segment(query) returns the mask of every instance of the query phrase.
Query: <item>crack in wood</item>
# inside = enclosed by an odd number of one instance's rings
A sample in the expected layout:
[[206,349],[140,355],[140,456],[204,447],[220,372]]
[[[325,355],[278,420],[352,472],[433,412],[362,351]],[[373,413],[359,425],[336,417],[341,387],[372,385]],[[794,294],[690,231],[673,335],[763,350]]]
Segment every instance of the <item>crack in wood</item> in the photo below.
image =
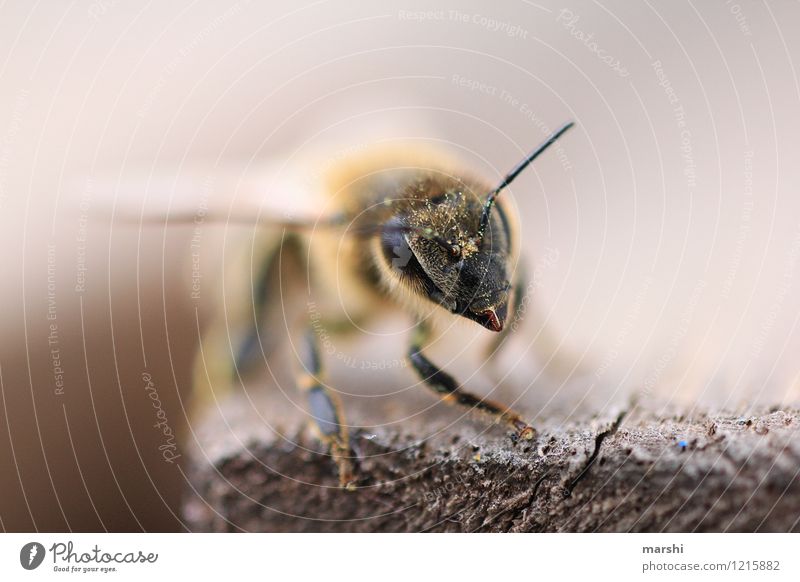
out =
[[599,456],[601,447],[606,438],[616,433],[625,417],[628,410],[623,410],[614,421],[609,428],[604,431],[599,432],[595,437],[595,448],[582,469],[579,473],[565,488],[564,493],[564,497],[570,497],[578,483],[586,477],[589,470]]

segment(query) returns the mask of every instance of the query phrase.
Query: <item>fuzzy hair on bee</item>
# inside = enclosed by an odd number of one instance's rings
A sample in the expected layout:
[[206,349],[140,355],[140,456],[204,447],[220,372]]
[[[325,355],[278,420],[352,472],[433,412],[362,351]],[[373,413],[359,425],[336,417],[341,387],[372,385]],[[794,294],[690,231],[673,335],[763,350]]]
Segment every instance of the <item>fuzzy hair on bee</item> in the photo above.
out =
[[[309,296],[317,319],[323,319],[327,328],[352,327],[352,321],[363,321],[389,307],[409,314],[415,325],[405,356],[423,384],[444,401],[475,410],[512,429],[512,439],[533,439],[536,431],[513,409],[466,392],[458,381],[428,358],[426,351],[440,326],[458,319],[474,323],[496,335],[490,351],[496,351],[507,332],[507,322],[520,305],[527,284],[518,267],[519,253],[518,221],[511,206],[500,195],[525,168],[574,124],[566,123],[524,158],[496,186],[464,169],[462,164],[439,151],[416,147],[396,147],[357,154],[334,165],[323,177],[318,208],[324,211],[306,221],[243,213],[217,217],[229,225],[237,222],[255,227],[238,257],[228,257],[225,268],[230,274],[225,303],[202,336],[195,376],[196,389],[205,384],[211,391],[253,374],[286,335],[285,330],[298,326],[303,332],[296,364],[296,385],[306,396],[317,435],[327,444],[336,463],[341,485],[349,490],[358,486],[357,459],[350,447],[348,427],[337,393],[327,383],[320,339],[303,308],[297,306],[292,314],[284,298]],[[296,295],[281,291],[288,281],[294,281]],[[170,222],[191,221],[192,217],[172,216]]]

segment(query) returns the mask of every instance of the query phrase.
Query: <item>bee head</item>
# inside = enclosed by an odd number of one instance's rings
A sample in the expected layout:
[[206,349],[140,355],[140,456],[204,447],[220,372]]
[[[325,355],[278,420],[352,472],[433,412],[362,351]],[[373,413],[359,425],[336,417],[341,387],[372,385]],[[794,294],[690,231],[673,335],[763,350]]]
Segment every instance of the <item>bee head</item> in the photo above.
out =
[[571,121],[560,128],[511,170],[497,187],[480,197],[469,191],[484,192],[457,180],[433,177],[411,187],[431,194],[409,206],[405,212],[394,216],[383,226],[381,241],[384,257],[404,282],[415,291],[451,312],[476,322],[494,332],[502,331],[507,317],[511,286],[512,257],[510,223],[503,207],[496,204],[497,196],[539,155],[572,126]]
[[496,206],[483,233],[479,232],[484,204],[476,196],[463,193],[463,183],[452,183],[452,190],[421,202],[403,215],[394,217],[385,225],[382,235],[382,246],[384,255],[400,278],[411,288],[452,313],[474,321],[493,332],[502,331],[507,316],[512,265],[511,235],[504,208]]

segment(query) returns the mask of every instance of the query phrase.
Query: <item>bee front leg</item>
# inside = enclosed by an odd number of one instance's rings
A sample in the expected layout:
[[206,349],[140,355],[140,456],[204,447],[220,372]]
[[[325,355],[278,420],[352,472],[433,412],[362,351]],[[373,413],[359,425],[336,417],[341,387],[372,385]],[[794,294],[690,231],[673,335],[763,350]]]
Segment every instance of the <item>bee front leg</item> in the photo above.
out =
[[303,290],[307,284],[306,271],[305,250],[297,237],[290,234],[284,236],[262,260],[255,277],[248,306],[252,303],[252,310],[247,311],[240,326],[247,330],[238,338],[238,344],[235,348],[234,367],[231,372],[234,379],[248,375],[262,369],[265,361],[278,346],[282,334],[271,333],[267,330],[278,329],[285,325],[286,311],[292,311],[284,297],[294,297],[294,290]]
[[429,338],[430,334],[429,328],[423,324],[419,324],[416,328],[408,356],[412,365],[420,377],[443,401],[463,406],[489,415],[499,422],[503,422],[515,430],[515,437],[528,440],[534,438],[535,430],[521,419],[520,415],[511,409],[491,401],[479,398],[462,390],[454,378],[432,363],[422,352],[424,345]]
[[349,490],[355,489],[354,475],[351,450],[349,444],[348,428],[345,423],[341,405],[338,396],[324,383],[321,357],[317,337],[312,329],[304,335],[300,357],[301,368],[298,375],[297,385],[306,395],[313,420],[319,437],[329,448],[331,454],[338,467],[340,486]]

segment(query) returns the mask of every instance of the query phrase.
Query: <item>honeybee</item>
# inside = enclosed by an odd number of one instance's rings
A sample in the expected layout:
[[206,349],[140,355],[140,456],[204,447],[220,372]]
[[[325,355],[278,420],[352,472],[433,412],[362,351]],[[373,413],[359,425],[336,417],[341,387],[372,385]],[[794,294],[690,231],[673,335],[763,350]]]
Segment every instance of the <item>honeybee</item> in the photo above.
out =
[[[279,285],[294,276],[314,296],[315,318],[324,318],[332,329],[343,320],[361,321],[388,304],[409,314],[416,324],[405,357],[422,382],[444,401],[478,411],[511,429],[513,439],[533,439],[536,431],[514,409],[466,392],[458,381],[427,357],[426,350],[440,321],[462,317],[497,335],[489,350],[495,352],[507,334],[507,323],[520,307],[527,283],[516,266],[520,255],[515,214],[500,195],[530,163],[574,125],[570,122],[562,126],[515,166],[495,187],[439,152],[423,151],[418,147],[393,149],[357,155],[327,173],[324,186],[327,196],[335,198],[338,211],[310,221],[230,214],[219,219],[281,229],[284,236],[250,240],[239,259],[242,266],[234,268],[228,300],[238,294],[238,309],[226,307],[202,336],[195,384],[225,384],[252,374],[283,337],[287,319]],[[297,386],[305,393],[316,430],[336,463],[341,486],[353,490],[357,482],[344,412],[336,393],[327,385],[319,335],[310,321],[306,321],[296,365]],[[331,289],[340,291],[331,299]]]

